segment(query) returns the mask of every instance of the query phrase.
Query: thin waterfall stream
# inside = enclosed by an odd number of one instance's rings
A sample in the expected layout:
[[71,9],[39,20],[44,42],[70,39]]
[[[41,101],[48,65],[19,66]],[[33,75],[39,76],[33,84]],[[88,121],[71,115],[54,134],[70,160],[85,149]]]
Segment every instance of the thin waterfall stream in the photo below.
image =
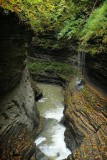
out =
[[[64,136],[65,129],[66,129],[64,125],[60,123],[60,122],[63,117],[64,104],[63,103],[64,99],[63,94],[62,95],[63,90],[60,86],[48,84],[43,84],[39,83],[38,86],[43,92],[43,98],[38,101],[37,104],[38,109],[42,117],[44,117],[46,120],[45,125],[42,131],[36,139],[35,142],[37,146],[37,148],[48,158],[45,158],[47,160],[62,160],[68,157],[71,153],[71,152],[66,146],[66,144],[64,140],[65,137]],[[38,157],[38,160],[44,160],[44,158],[40,157],[42,158],[39,159]]]
[[82,52],[82,56],[81,60],[82,66],[82,75],[84,75],[85,69],[85,54],[86,53]]
[[78,61],[77,74],[76,83],[76,87],[79,91],[80,90],[83,88],[83,82],[82,81],[85,69],[85,54],[83,51],[82,53],[78,53]]

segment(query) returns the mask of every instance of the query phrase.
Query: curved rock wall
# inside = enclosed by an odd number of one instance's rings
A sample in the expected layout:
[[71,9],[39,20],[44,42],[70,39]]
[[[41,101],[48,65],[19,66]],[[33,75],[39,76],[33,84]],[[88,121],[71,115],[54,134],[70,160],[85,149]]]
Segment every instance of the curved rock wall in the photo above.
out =
[[17,16],[13,13],[7,13],[0,9],[0,64],[0,158],[4,160],[11,159],[9,160],[22,159],[30,159],[33,155],[34,159],[36,159],[34,153],[35,155],[35,146],[33,146],[34,142],[33,135],[31,134],[35,129],[35,134],[37,131],[37,129],[39,121],[38,122],[39,117],[38,113],[36,109],[35,100],[36,96],[33,89],[32,90],[30,76],[25,63],[26,59],[27,47],[28,43],[31,38],[32,34],[27,31],[25,26],[21,23]]
[[[27,50],[28,40],[31,36],[28,33],[24,25],[22,25],[17,16],[13,13],[8,13],[8,16],[4,11],[0,12],[0,25],[0,36],[1,34],[0,41],[0,88],[1,102],[2,102],[0,107],[2,115],[5,119],[12,119],[8,121],[8,123],[12,124],[11,120],[16,122],[20,121],[20,123],[27,124],[32,131],[33,126],[32,119],[34,119],[34,117],[32,118],[33,113],[34,109],[33,110],[35,100],[34,99],[34,94],[31,87],[30,82],[30,77],[28,72],[25,68],[26,64],[25,63],[26,54]],[[1,120],[1,127],[4,127],[9,129],[8,124],[6,125],[4,121],[3,123]]]
[[39,60],[52,61],[60,62],[75,65],[77,64],[76,52],[75,47],[74,48],[72,44],[71,43],[71,48],[68,48],[66,42],[59,41],[58,43],[60,42],[59,46],[55,48],[54,47],[55,44],[58,40],[54,37],[54,33],[48,33],[48,32],[43,35],[36,37],[38,36],[35,36],[32,38],[32,42],[29,49],[29,56],[34,57]]
[[21,78],[22,74],[22,72],[25,67],[24,61],[26,57],[27,45],[28,41],[31,37],[30,35],[23,24],[22,25],[18,18],[14,13],[8,13],[8,15],[0,8],[0,47],[0,96],[1,96],[9,91],[16,86],[19,82]]
[[10,92],[5,96],[2,99],[0,104],[1,108],[0,123],[0,132],[2,140],[3,140],[3,137],[8,136],[10,130],[12,132],[14,126],[21,124],[26,125],[29,130],[32,131],[35,125],[36,127],[38,123],[38,117],[36,113],[36,109],[34,95],[33,89],[31,88],[30,77],[28,72],[27,69],[24,69],[21,81],[20,82],[15,89]]
[[86,72],[88,79],[89,77],[89,80],[99,88],[103,88],[101,89],[107,93],[107,53],[100,53],[102,54],[94,55],[95,56],[87,55],[86,58],[86,70],[87,74]]

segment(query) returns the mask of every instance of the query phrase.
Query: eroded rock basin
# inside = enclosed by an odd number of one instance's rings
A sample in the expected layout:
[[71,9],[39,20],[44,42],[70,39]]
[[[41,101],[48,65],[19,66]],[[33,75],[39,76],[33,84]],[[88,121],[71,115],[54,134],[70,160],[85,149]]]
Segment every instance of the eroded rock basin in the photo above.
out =
[[[40,84],[39,82],[38,86],[43,92],[43,98],[38,101],[37,106],[40,113],[42,117],[44,117],[46,120],[45,125],[42,131],[36,139],[35,142],[37,146],[37,147],[47,158],[45,159],[52,160],[62,160],[66,158],[71,154],[70,150],[66,147],[66,144],[64,140],[64,133],[66,128],[60,122],[63,116],[64,105],[63,104],[64,98],[62,92],[63,94],[63,89],[60,87],[56,85],[44,84]],[[43,159],[45,158],[39,157],[38,156],[38,160]]]

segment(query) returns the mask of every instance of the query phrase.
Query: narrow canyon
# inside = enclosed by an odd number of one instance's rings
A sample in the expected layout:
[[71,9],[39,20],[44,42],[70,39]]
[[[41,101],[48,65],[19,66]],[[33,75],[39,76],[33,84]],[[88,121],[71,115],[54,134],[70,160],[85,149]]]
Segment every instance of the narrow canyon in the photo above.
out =
[[[0,159],[3,160],[107,160],[107,54],[105,50],[102,53],[93,55],[84,51],[77,51],[77,47],[76,40],[72,38],[70,42],[61,39],[60,42],[66,44],[59,47],[53,47],[56,40],[57,42],[55,35],[57,31],[46,30],[42,35],[42,31],[38,31],[38,34],[34,32],[30,25],[25,22],[31,20],[23,20],[20,17],[21,10],[14,5],[14,10],[7,8],[0,7],[0,84]],[[67,43],[70,43],[70,48],[67,47]],[[42,12],[40,7],[38,11]],[[52,7],[50,11],[54,11]],[[65,7],[64,14],[66,11]]]

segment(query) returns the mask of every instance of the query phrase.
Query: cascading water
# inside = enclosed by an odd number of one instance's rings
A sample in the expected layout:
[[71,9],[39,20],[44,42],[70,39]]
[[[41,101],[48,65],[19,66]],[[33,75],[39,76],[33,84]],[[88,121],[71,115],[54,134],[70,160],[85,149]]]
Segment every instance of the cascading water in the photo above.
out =
[[[67,158],[71,153],[71,152],[66,146],[66,144],[64,140],[65,137],[64,136],[65,129],[66,129],[64,125],[60,123],[61,120],[63,116],[63,112],[64,108],[63,102],[64,98],[62,94],[62,88],[58,86],[49,84],[38,84],[39,88],[44,91],[43,92],[44,97],[38,101],[37,105],[39,112],[41,115],[41,116],[45,118],[45,124],[42,131],[38,136],[35,141],[36,145],[40,152],[38,154],[37,160],[61,160]],[[41,154],[42,152],[42,156]]]
[[81,75],[81,55],[82,54],[78,53],[78,67],[77,78],[80,79]]
[[81,60],[82,66],[82,77],[84,75],[85,69],[85,54],[86,53],[82,52],[82,56]]
[[78,68],[76,82],[76,86],[77,90],[81,90],[83,87],[83,82],[82,81],[85,69],[85,53],[84,52],[80,53],[78,51]]

